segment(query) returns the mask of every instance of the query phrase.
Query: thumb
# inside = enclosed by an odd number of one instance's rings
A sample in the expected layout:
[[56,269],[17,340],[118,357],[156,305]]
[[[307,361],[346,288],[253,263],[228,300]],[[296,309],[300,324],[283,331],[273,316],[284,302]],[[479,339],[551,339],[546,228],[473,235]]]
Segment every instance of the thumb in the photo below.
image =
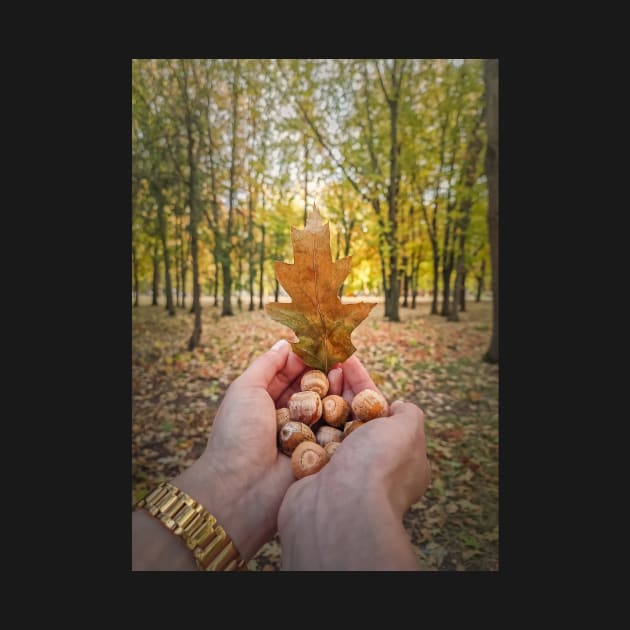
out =
[[391,416],[397,416],[403,418],[407,418],[414,422],[419,423],[422,428],[424,428],[424,412],[417,405],[401,400],[396,400],[390,407]]
[[241,384],[253,387],[262,387],[267,388],[277,373],[283,369],[286,363],[290,353],[290,343],[284,339],[281,339],[273,345],[271,349],[254,360],[251,364],[239,378]]

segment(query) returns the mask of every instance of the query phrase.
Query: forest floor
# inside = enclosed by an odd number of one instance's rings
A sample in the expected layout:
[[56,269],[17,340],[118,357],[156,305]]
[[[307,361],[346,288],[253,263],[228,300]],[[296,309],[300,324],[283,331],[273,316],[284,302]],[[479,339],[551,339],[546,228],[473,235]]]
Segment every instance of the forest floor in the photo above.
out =
[[[458,324],[429,314],[429,304],[423,302],[415,310],[400,308],[402,323],[391,323],[383,319],[383,304],[379,304],[351,336],[358,355],[389,402],[401,398],[416,403],[425,411],[428,455],[432,470],[432,482],[423,499],[412,506],[403,519],[423,570],[498,571],[498,367],[481,362],[491,331],[491,302],[469,303]],[[220,318],[218,308],[203,307],[202,346],[189,353],[185,348],[192,329],[192,315],[180,308],[175,318],[169,318],[163,307],[141,306],[132,310],[132,504],[141,498],[156,483],[171,478],[193,462],[204,450],[216,410],[228,385],[258,355],[267,350],[276,340],[292,333],[266,316],[263,310],[237,312],[234,317]],[[281,547],[277,535],[249,563],[249,570],[278,570],[281,558]]]

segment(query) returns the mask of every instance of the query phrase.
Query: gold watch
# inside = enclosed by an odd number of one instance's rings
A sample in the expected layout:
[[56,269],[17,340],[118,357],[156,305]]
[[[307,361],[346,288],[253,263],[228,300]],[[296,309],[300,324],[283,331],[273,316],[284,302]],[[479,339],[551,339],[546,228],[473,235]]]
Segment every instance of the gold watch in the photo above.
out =
[[181,537],[193,552],[198,570],[209,571],[240,571],[247,570],[247,566],[232,541],[213,515],[206,511],[204,507],[187,494],[168,482],[163,482],[137,504],[136,508],[143,508],[159,520],[173,533]]

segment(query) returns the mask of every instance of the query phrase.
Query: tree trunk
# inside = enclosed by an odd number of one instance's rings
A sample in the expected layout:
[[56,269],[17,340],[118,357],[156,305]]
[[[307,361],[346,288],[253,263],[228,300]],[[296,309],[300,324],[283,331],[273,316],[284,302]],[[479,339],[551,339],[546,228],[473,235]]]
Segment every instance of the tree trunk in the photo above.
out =
[[304,134],[304,225],[306,226],[307,219],[308,205],[307,199],[308,185],[308,159],[309,153],[308,138]]
[[188,265],[183,262],[181,272],[182,279],[181,292],[181,308],[186,310],[186,287],[187,277]]
[[213,270],[213,265],[210,265],[209,271],[208,290],[208,294],[210,298],[214,293],[214,289],[217,279],[218,278],[214,277],[212,272]]
[[439,278],[439,252],[437,248],[437,243],[434,244],[432,240],[433,254],[433,290],[431,312],[432,315],[438,315],[438,304],[439,284],[438,286]]
[[497,363],[499,359],[499,322],[498,315],[499,293],[499,251],[498,228],[499,217],[498,196],[498,150],[498,59],[485,59],[484,64],[485,95],[486,109],[486,122],[488,139],[485,160],[485,169],[488,186],[488,227],[490,244],[493,302],[493,325],[491,339],[484,360],[491,363]]
[[139,268],[135,244],[132,247],[132,257],[134,280],[134,307],[139,307],[139,279],[138,266]]
[[447,217],[443,241],[442,260],[442,277],[443,285],[442,289],[443,297],[440,315],[448,317],[450,313],[450,301],[451,277],[453,269],[454,259],[454,255],[451,237],[452,230],[454,233],[454,227],[452,224],[451,214],[453,209],[449,202],[447,206]]
[[275,284],[275,289],[274,294],[275,302],[278,302],[279,300],[279,283],[276,277]]
[[242,312],[243,308],[242,297],[242,259],[241,252],[239,252],[238,263],[238,267],[237,274],[238,272],[237,285],[237,305],[240,312]]
[[463,302],[463,311],[465,307],[465,287],[466,261],[465,252],[467,231],[470,223],[470,215],[473,202],[472,191],[477,179],[478,171],[478,162],[483,146],[479,133],[482,117],[478,118],[472,131],[471,138],[467,149],[465,161],[463,167],[463,190],[460,194],[461,201],[459,207],[459,213],[454,226],[453,245],[458,247],[456,266],[456,275],[452,309],[449,319],[451,321],[459,321],[458,308]]
[[254,242],[253,225],[254,201],[250,182],[249,193],[249,203],[248,226],[247,243],[248,265],[248,283],[250,298],[248,310],[253,312],[254,308],[254,277],[255,273],[254,260]]
[[214,301],[213,306],[218,308],[218,301],[219,275],[219,268],[218,255],[215,251],[214,256],[214,273],[215,281],[213,289],[214,293]]
[[[399,297],[400,293],[398,271],[398,241],[397,237],[398,211],[398,162],[400,149],[397,137],[398,107],[398,94],[393,98],[389,100],[390,114],[390,171],[389,196],[389,224],[388,241],[390,249],[390,284],[388,316],[390,321],[399,322]],[[393,77],[396,72],[396,60],[394,60]],[[400,86],[396,87],[393,84],[393,89],[398,90]]]
[[400,285],[397,269],[394,268],[396,257],[395,255],[390,258],[395,259],[390,261],[390,289],[389,294],[390,306],[388,310],[388,317],[390,321],[400,322],[399,309]]
[[449,165],[448,186],[446,205],[446,224],[443,243],[443,300],[441,312],[442,316],[449,317],[452,310],[457,310],[456,297],[457,293],[453,291],[453,300],[454,308],[451,309],[450,298],[450,281],[455,262],[456,236],[458,229],[458,220],[453,217],[453,211],[455,207],[455,201],[451,200],[453,185],[454,169],[457,152],[457,140],[460,129],[459,122],[462,109],[461,104],[456,111],[455,121],[452,130],[452,151]]
[[194,146],[195,142],[192,127],[192,115],[188,98],[186,71],[185,68],[182,76],[183,86],[182,92],[186,108],[185,120],[187,137],[187,156],[189,171],[188,181],[190,218],[190,248],[192,259],[193,285],[193,301],[192,310],[194,314],[194,320],[193,331],[188,342],[188,350],[192,350],[200,344],[202,329],[200,294],[198,252],[198,224],[199,210],[197,206],[197,163]]
[[250,301],[248,309],[250,311],[255,311],[254,298],[254,283],[255,275],[256,271],[254,261],[254,251],[253,220],[250,227],[251,239],[249,245],[249,258],[248,262],[249,284]]
[[188,248],[184,248],[184,245],[187,239],[183,238],[182,243],[182,267],[181,271],[182,277],[182,294],[181,307],[186,310],[186,287],[188,267],[188,259],[190,248],[190,243]]
[[153,256],[152,255],[153,267],[152,297],[152,306],[158,306],[159,284],[159,265],[158,246],[158,242],[156,238],[154,245]]
[[254,266],[253,255],[251,255],[249,263],[249,285],[250,301],[248,309],[250,311],[255,311],[254,298],[254,285],[255,271],[256,271]]
[[[192,350],[199,345],[202,330],[201,319],[200,288],[199,279],[198,256],[197,220],[191,216],[191,249],[193,273],[193,301],[194,323],[193,332],[188,343],[188,349]],[[191,203],[191,214],[195,213]]]
[[450,283],[452,272],[452,264],[447,259],[447,263],[443,263],[442,276],[443,285],[442,292],[443,296],[442,301],[442,305],[440,315],[443,316],[448,317],[450,313]]
[[173,301],[170,267],[170,259],[167,242],[167,230],[165,213],[164,208],[164,201],[161,199],[158,200],[158,221],[160,237],[162,244],[165,274],[166,311],[167,310],[170,317],[175,316],[175,309]]
[[[344,237],[344,257],[348,257],[350,253],[352,232],[356,219],[352,218],[347,224],[344,223],[345,228]],[[340,285],[338,294],[340,299],[342,298],[345,285],[345,281]],[[337,259],[339,259],[339,241],[338,244],[338,252]],[[338,237],[340,233],[338,230]]]
[[[191,241],[190,245],[191,249],[193,280],[193,301],[192,308],[194,315],[194,320],[193,331],[188,343],[188,350],[192,350],[199,345],[202,331],[200,295],[199,272],[198,260],[197,213],[195,195],[195,187],[196,173],[194,168],[191,168],[191,180],[190,219]],[[189,152],[192,153],[192,148],[189,144]]]
[[221,316],[233,316],[231,297],[232,280],[231,271],[232,234],[234,215],[234,204],[236,189],[236,152],[238,121],[238,103],[239,91],[240,59],[235,59],[234,70],[232,85],[232,108],[231,141],[231,153],[229,175],[228,215],[227,226],[221,260],[223,280],[223,303]]
[[[446,150],[446,139],[451,107],[446,107],[446,114],[443,119],[440,131],[439,167],[435,182],[433,208],[433,213],[430,220],[425,206],[422,202],[422,197],[420,197],[422,208],[430,238],[433,256],[433,281],[431,315],[438,315],[439,277],[439,261],[440,257],[439,248],[438,231],[437,227],[438,221],[439,197],[441,176],[444,170]],[[450,104],[450,99],[452,84],[448,82],[446,88],[446,102]]]
[[223,299],[221,316],[232,316],[234,315],[231,302],[232,276],[231,275],[231,261],[229,257],[222,261],[223,294]]
[[418,293],[418,277],[421,260],[422,260],[421,251],[420,251],[413,257],[412,264],[412,272],[411,276],[412,286],[412,309],[416,309],[416,301]]
[[403,282],[403,295],[404,299],[403,300],[402,307],[408,308],[409,304],[408,303],[409,281],[409,276],[407,273],[407,267],[408,261],[406,257],[404,257],[402,262],[404,270],[403,275],[404,273]]
[[484,281],[486,262],[485,257],[481,264],[481,270],[480,275],[476,276],[477,282],[477,290],[475,302],[478,303],[481,301],[482,293],[484,289]]
[[180,307],[180,240],[181,232],[179,219],[176,215],[175,220],[175,294],[176,308]]
[[[265,246],[265,227],[263,224],[261,227],[261,242],[260,255],[259,278],[259,309],[264,309],[263,298],[263,292],[264,288],[263,284],[264,276],[264,268]],[[264,199],[263,201],[263,214],[264,212]]]
[[178,216],[176,219],[176,227],[175,250],[175,270],[176,292],[176,307],[180,307],[180,262],[181,264],[180,255],[180,247],[181,229]]
[[459,303],[459,307],[461,312],[466,312],[466,285],[467,271],[464,269],[462,276],[462,281],[460,291]]
[[387,299],[388,291],[387,281],[387,277],[385,263],[385,258],[380,247],[379,248],[379,253],[381,265],[382,289],[385,300],[384,309],[385,307],[385,317],[389,316],[388,315],[388,305],[389,303]]
[[453,290],[453,303],[449,315],[449,321],[459,322],[458,306],[461,300],[461,292],[464,287],[464,264],[465,242],[465,233],[459,237],[459,249],[456,267],[456,275]]

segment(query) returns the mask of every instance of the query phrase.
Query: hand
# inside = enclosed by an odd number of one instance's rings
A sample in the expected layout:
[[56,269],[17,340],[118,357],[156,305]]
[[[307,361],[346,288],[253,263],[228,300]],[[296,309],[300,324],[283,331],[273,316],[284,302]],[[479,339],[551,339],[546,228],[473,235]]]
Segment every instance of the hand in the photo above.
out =
[[[423,412],[412,403],[396,402],[391,407],[391,416],[372,420],[356,430],[343,441],[330,462],[318,473],[298,481],[289,488],[281,505],[278,521],[283,551],[283,569],[417,569],[415,555],[402,525],[402,516],[409,506],[423,495],[430,481],[430,470],[426,455]],[[330,372],[331,393],[341,394],[350,402],[355,394],[366,388],[377,389],[361,362],[354,355],[342,365],[342,372],[334,370]]]
[[294,391],[299,391],[300,378],[307,368],[301,359],[291,351],[289,343],[283,339],[269,351],[252,362],[245,372],[230,385],[216,415],[207,447],[200,459],[173,481],[174,485],[187,492],[213,514],[232,539],[243,558],[248,559],[277,532],[277,514],[285,492],[295,479],[291,471],[290,458],[277,450],[276,406],[282,407]]

